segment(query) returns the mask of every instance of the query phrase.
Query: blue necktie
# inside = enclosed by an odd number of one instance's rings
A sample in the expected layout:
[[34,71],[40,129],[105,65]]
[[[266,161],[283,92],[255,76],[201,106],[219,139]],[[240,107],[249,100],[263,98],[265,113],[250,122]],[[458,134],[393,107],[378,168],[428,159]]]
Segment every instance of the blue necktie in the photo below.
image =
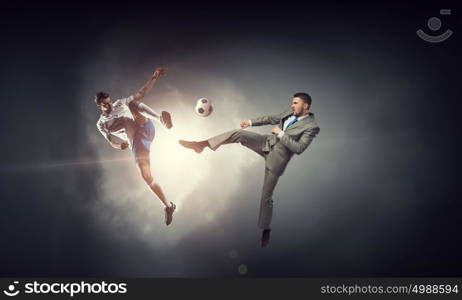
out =
[[291,121],[289,123],[286,128],[286,130],[292,125],[297,122],[298,119],[296,118]]

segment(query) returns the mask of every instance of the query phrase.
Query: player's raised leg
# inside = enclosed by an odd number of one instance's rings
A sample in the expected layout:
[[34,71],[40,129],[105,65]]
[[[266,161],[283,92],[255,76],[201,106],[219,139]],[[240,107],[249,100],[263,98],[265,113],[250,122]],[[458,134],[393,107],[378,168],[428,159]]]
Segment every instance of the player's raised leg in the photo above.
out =
[[136,123],[141,126],[148,122],[148,118],[144,116],[144,115],[140,113],[140,109],[139,108],[142,103],[140,102],[142,101],[134,100],[130,102],[128,106]]
[[163,124],[167,128],[169,129],[173,127],[172,120],[170,113],[166,111],[162,111],[160,115],[147,105],[141,101],[135,100],[129,103],[129,107],[132,114],[136,122],[141,125],[147,122],[147,119],[155,120]]

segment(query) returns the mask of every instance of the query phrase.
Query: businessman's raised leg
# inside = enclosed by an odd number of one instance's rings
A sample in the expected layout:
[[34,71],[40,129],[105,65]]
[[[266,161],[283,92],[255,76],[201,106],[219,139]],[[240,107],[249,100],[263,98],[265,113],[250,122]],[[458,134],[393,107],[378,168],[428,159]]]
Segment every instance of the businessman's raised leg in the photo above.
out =
[[218,149],[221,145],[233,143],[240,143],[250,149],[254,151],[258,154],[264,156],[262,149],[266,140],[266,136],[244,130],[238,129],[239,130],[234,130],[218,135],[207,140],[196,142],[187,141],[181,140],[179,142],[183,147],[189,148],[193,150],[197,153],[201,153],[205,147],[209,147],[212,151]]

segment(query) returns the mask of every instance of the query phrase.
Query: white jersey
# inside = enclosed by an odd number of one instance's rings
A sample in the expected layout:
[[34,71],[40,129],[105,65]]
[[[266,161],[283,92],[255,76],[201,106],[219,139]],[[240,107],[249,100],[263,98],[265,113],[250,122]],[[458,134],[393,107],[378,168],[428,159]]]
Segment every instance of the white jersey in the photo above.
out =
[[132,148],[132,144],[133,140],[136,130],[137,126],[134,120],[131,112],[128,105],[134,99],[132,95],[129,97],[116,100],[113,104],[113,110],[108,114],[101,114],[99,119],[97,123],[97,127],[101,134],[109,141],[109,136],[115,136],[120,139],[129,143],[129,147]]

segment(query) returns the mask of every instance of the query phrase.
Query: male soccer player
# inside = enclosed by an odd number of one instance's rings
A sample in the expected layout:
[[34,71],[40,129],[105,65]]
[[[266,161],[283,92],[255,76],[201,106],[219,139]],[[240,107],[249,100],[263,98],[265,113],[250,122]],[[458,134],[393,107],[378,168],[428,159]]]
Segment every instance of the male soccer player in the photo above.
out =
[[163,68],[157,68],[151,77],[139,91],[129,97],[117,100],[113,103],[108,93],[100,92],[96,94],[95,99],[96,104],[102,112],[97,123],[97,128],[106,139],[112,147],[123,150],[129,148],[131,149],[137,165],[144,180],[165,206],[165,222],[168,226],[172,221],[174,212],[176,208],[175,204],[167,200],[160,185],[155,181],[151,173],[150,166],[150,147],[155,135],[155,127],[151,120],[155,120],[161,123],[169,130],[172,126],[171,114],[162,110],[161,116],[141,101],[154,85],[160,76],[165,75],[167,69]]
[[269,244],[271,228],[270,225],[272,217],[273,205],[272,195],[279,178],[283,173],[288,163],[294,154],[301,154],[309,146],[313,139],[319,132],[319,128],[314,118],[314,114],[309,111],[312,101],[311,97],[306,93],[297,93],[293,95],[291,109],[276,115],[259,117],[251,120],[245,120],[240,122],[240,128],[246,128],[251,126],[272,125],[278,125],[272,129],[272,135],[263,135],[243,130],[233,130],[200,142],[193,142],[181,140],[178,142],[183,146],[191,149],[200,154],[206,146],[214,151],[222,145],[232,143],[240,143],[245,146],[254,151],[265,159],[265,174],[260,207],[260,212],[258,226],[262,229],[261,246],[264,247]]

